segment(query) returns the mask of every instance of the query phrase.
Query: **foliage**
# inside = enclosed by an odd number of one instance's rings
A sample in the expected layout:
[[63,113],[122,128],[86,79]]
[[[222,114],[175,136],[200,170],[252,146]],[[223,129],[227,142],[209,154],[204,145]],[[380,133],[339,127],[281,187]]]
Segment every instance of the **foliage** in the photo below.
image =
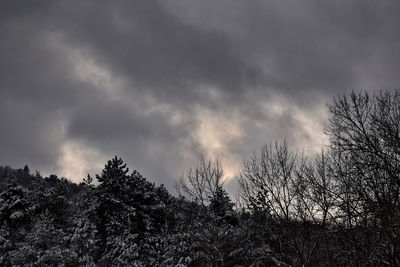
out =
[[181,177],[181,194],[177,197],[172,196],[163,185],[158,186],[148,181],[136,171],[130,172],[123,160],[117,157],[108,161],[101,173],[95,176],[97,184],[89,174],[80,185],[54,175],[43,177],[37,172],[33,176],[27,166],[21,169],[0,166],[0,266],[353,266],[400,266],[400,93],[383,91],[378,94],[354,93],[336,98],[329,106],[330,118],[325,127],[331,143],[312,161],[296,151],[290,150],[286,142],[262,146],[260,152],[244,163],[240,178],[243,208],[235,207],[224,188],[222,163],[201,158],[199,163]]

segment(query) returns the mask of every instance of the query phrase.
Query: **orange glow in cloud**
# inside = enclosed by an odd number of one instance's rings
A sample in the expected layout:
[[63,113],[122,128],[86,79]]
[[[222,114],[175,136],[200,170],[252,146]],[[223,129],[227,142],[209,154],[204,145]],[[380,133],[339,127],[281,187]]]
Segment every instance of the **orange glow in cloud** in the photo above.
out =
[[229,144],[238,140],[242,137],[242,131],[238,122],[225,117],[222,115],[211,112],[212,111],[203,110],[198,113],[198,126],[194,133],[194,137],[198,142],[207,157],[210,159],[221,158],[224,170],[225,179],[230,179],[239,174],[239,171],[241,163],[229,150]]

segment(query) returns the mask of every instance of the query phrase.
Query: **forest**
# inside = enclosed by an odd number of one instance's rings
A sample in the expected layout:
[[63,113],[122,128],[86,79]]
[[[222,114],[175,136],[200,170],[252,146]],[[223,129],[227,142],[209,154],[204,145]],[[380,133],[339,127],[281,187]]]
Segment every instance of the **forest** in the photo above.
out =
[[264,145],[244,162],[238,178],[240,189],[240,199],[234,203],[224,188],[223,162],[203,157],[178,179],[177,192],[168,192],[164,186],[152,183],[135,170],[131,171],[118,155],[108,161],[101,172],[93,177],[88,175],[79,185],[56,175],[44,177],[38,172],[34,173],[26,166],[17,170],[8,166],[0,167],[0,266],[261,266],[400,266],[400,92],[387,90],[373,93],[359,92],[337,96],[327,106],[329,119],[324,126],[324,131],[329,137],[329,144],[315,157],[309,158],[298,149],[290,147],[285,140]]

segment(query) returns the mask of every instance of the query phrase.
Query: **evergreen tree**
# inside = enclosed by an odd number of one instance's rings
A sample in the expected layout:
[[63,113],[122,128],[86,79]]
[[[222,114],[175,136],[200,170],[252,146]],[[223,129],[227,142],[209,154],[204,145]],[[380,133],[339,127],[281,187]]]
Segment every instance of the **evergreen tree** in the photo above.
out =
[[[94,200],[94,216],[92,216],[98,232],[98,246],[100,249],[97,255],[97,259],[103,264],[114,264],[113,260],[119,253],[126,254],[121,246],[135,240],[138,249],[140,249],[140,244],[146,244],[145,238],[150,234],[157,234],[165,223],[166,204],[169,200],[169,195],[163,186],[157,188],[153,184],[149,182],[136,171],[128,174],[129,170],[124,163],[122,159],[115,157],[108,162],[100,175],[96,175],[97,180],[100,182],[99,186],[91,189]],[[131,250],[134,247],[129,246]]]
[[4,223],[9,225],[13,227],[18,227],[19,223],[22,220],[27,218],[28,205],[27,194],[27,189],[17,184],[15,177],[11,177],[7,186],[7,190],[3,191],[0,195],[0,225]]
[[227,192],[224,190],[222,186],[218,186],[214,196],[210,198],[210,202],[209,209],[215,214],[222,217],[233,212],[233,204],[230,199]]
[[96,179],[100,182],[100,187],[106,188],[110,191],[115,190],[114,193],[117,193],[122,190],[121,186],[123,185],[126,180],[128,176],[129,168],[127,168],[122,159],[116,156],[111,160],[109,160],[102,171],[101,175],[96,175]]

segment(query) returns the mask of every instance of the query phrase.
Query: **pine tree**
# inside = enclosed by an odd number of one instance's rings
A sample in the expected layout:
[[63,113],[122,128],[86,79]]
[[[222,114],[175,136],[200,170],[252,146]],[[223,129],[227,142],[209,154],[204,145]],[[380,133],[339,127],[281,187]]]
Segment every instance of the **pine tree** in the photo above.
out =
[[123,190],[124,183],[126,182],[128,176],[129,168],[127,168],[122,159],[116,156],[111,160],[109,160],[102,171],[101,175],[96,175],[96,179],[100,182],[99,188],[106,189],[110,193],[117,194]]
[[230,199],[227,193],[222,187],[223,186],[218,186],[214,196],[210,198],[210,202],[209,209],[217,215],[223,217],[227,214],[233,212],[233,204]]
[[[164,216],[166,212],[165,204],[168,200],[169,196],[163,187],[157,188],[136,171],[128,174],[129,170],[124,163],[122,159],[115,157],[106,164],[104,169],[100,175],[96,175],[97,180],[100,182],[99,186],[92,189],[94,208],[94,220],[98,233],[99,244],[96,246],[100,248],[96,257],[99,263],[104,264],[114,264],[111,258],[118,257],[118,253],[124,251],[124,244],[133,240],[138,243],[138,249],[142,248],[149,252],[149,246],[146,238],[152,234],[158,233],[165,223]],[[140,255],[146,255],[147,252],[142,251]]]
[[10,225],[11,229],[15,229],[19,227],[29,216],[27,215],[29,203],[28,196],[28,190],[18,184],[15,177],[10,177],[7,186],[7,190],[3,191],[0,195],[0,225],[4,223]]
[[96,174],[96,178],[100,183],[98,187],[94,189],[93,196],[95,198],[94,203],[95,207],[93,208],[95,219],[99,233],[100,245],[101,249],[99,253],[103,253],[102,249],[106,249],[107,241],[108,238],[112,238],[123,231],[127,223],[127,207],[123,200],[123,192],[125,189],[125,185],[127,178],[127,174],[129,170],[124,163],[123,160],[115,156],[113,159],[108,161],[100,176]]

